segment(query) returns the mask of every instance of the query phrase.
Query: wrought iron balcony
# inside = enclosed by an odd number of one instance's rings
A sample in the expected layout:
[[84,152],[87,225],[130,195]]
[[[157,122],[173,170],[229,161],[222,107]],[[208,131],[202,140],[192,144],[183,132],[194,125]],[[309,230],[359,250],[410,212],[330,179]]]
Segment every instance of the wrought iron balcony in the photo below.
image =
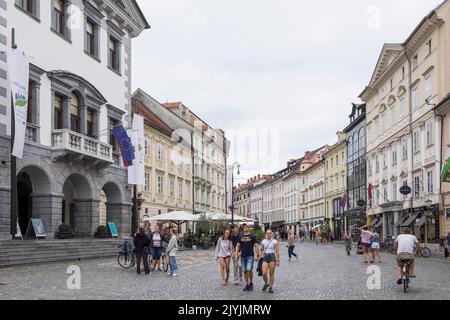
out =
[[101,142],[97,139],[88,137],[68,129],[52,130],[52,148],[53,158],[56,159],[68,156],[70,161],[75,160],[92,160],[91,166],[101,165],[106,166],[113,164],[114,162],[112,150],[112,146]]

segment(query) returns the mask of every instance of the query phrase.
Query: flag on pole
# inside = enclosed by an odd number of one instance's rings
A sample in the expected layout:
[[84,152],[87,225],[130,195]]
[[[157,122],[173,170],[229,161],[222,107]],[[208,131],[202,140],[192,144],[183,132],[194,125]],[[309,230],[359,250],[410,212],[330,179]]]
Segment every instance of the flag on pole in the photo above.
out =
[[9,76],[12,98],[12,111],[14,114],[15,119],[14,142],[12,151],[12,155],[20,159],[23,159],[23,153],[25,140],[28,108],[29,72],[29,61],[27,56],[22,52],[20,52],[16,49],[9,48],[7,57],[8,61],[7,66],[8,66]]
[[373,198],[372,193],[373,188],[372,184],[369,184],[368,187],[368,199],[371,203],[372,199],[372,196]]
[[121,153],[123,163],[125,167],[129,167],[133,162],[135,158],[135,154],[133,148],[132,142],[125,129],[121,124],[120,126],[118,126],[112,130],[112,134],[118,142]]
[[143,149],[144,141],[144,120],[142,116],[134,114],[133,123],[133,129],[129,133],[131,140],[133,146],[135,159],[132,165],[128,167],[128,183],[132,185],[138,185],[145,186],[145,176],[144,153],[144,147]]
[[344,194],[341,199],[340,202],[340,206],[341,208],[345,208],[347,204],[348,200],[348,198],[347,194]]

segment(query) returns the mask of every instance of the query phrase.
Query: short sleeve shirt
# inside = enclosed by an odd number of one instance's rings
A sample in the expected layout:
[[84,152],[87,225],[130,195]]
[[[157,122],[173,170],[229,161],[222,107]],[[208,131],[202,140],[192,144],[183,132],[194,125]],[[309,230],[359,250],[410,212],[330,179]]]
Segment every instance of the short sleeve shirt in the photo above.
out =
[[373,235],[373,233],[369,231],[363,230],[361,230],[361,242],[364,243],[370,243],[371,241],[371,239]]
[[269,240],[265,239],[261,242],[261,246],[263,247],[263,252],[266,254],[270,254],[275,253],[275,249],[278,242],[276,239]]
[[240,235],[238,233],[237,235],[233,235],[231,238],[232,244],[234,249],[236,247],[238,242],[239,242]]
[[251,234],[245,235],[247,234],[241,234],[239,238],[238,242],[240,246],[241,257],[250,257],[255,255],[254,252],[254,246],[257,242],[257,239],[255,235]]
[[412,235],[406,234],[401,234],[403,235],[399,235],[396,239],[396,241],[398,245],[397,254],[404,253],[409,253],[414,254],[414,251],[415,245],[419,243],[416,237]]

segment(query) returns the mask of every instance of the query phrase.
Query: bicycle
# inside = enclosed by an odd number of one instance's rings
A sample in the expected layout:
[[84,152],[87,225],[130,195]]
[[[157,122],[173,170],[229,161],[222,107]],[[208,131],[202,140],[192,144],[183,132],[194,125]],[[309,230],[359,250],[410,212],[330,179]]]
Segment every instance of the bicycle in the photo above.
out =
[[125,240],[123,244],[117,247],[122,249],[119,253],[117,259],[118,264],[123,268],[126,269],[131,269],[131,268],[136,266],[136,256],[132,244],[129,240]]
[[[169,264],[167,260],[168,255],[167,257],[166,251],[164,247],[162,247],[162,250],[160,258],[162,270],[165,272],[167,272],[169,267]],[[153,255],[152,251],[151,251],[148,256],[149,265],[152,272],[154,271],[153,264],[155,260],[153,259]]]
[[424,258],[428,258],[431,257],[432,254],[431,249],[430,249],[423,244],[419,244],[419,250],[420,256]]
[[409,288],[410,280],[410,266],[412,262],[411,260],[401,260],[402,266],[401,272],[402,276],[403,287],[404,289],[404,293],[407,293],[407,289]]

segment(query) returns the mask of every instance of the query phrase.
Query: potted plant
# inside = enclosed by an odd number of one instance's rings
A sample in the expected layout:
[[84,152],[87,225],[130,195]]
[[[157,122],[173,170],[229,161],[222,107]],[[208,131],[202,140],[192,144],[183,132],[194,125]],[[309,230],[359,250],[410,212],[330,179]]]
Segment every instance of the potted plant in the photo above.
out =
[[185,248],[192,249],[194,240],[195,239],[195,235],[186,235],[183,240],[183,245]]
[[101,226],[98,226],[96,234],[95,233],[96,238],[105,239],[110,237],[107,227],[103,225],[99,225]]
[[201,239],[202,245],[203,250],[209,250],[211,246],[211,240],[209,235],[205,234],[203,234]]
[[60,239],[69,239],[73,237],[73,230],[71,225],[66,223],[64,223],[59,226],[58,231],[57,237]]

